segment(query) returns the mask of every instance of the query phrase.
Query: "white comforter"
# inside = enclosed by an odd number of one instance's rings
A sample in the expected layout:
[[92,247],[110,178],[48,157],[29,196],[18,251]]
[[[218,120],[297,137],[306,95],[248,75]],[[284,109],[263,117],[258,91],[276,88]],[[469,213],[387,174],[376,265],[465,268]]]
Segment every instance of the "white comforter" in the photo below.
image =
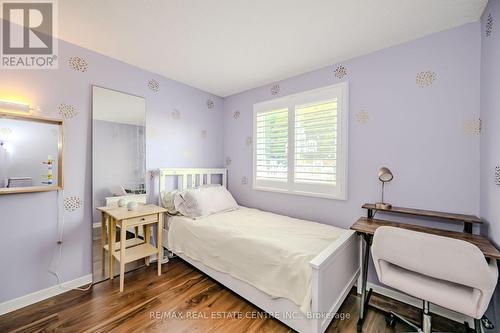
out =
[[302,220],[242,207],[236,210],[212,215],[194,220],[190,218],[177,216],[169,219],[168,243],[171,251],[183,254],[206,265],[211,268],[228,274],[245,282],[274,297],[284,297],[296,303],[304,313],[309,312],[311,304],[312,272],[309,262],[324,249],[342,235],[346,230],[323,224]]

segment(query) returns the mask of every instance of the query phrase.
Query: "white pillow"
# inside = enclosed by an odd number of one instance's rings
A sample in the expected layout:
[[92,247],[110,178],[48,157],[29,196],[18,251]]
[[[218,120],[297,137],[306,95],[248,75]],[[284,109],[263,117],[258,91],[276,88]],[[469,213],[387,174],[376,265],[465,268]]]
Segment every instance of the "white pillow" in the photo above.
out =
[[163,190],[160,194],[161,201],[161,205],[166,209],[169,214],[173,214],[174,215],[178,213],[178,212],[175,207],[174,201],[175,197],[180,191],[179,190],[175,190],[168,192]]
[[174,199],[174,206],[176,211],[182,215],[187,216],[189,216],[189,214],[185,207],[185,201],[183,197],[183,196],[185,193],[185,191],[179,191],[175,194]]
[[[184,200],[183,196],[186,192],[186,190],[175,190],[169,193],[172,193],[172,197],[168,198],[172,200],[171,205],[173,205],[171,214],[179,214],[190,217],[191,215],[190,211],[186,208],[185,198]],[[206,184],[190,189],[192,190],[197,189],[201,189],[211,187],[220,187],[223,185],[217,184]],[[164,207],[168,209],[165,205]]]
[[174,201],[176,210],[182,214],[193,218],[205,216],[224,211],[235,209],[238,207],[237,203],[228,190],[225,187],[220,186],[216,187],[208,187],[189,189],[181,193],[176,194]]

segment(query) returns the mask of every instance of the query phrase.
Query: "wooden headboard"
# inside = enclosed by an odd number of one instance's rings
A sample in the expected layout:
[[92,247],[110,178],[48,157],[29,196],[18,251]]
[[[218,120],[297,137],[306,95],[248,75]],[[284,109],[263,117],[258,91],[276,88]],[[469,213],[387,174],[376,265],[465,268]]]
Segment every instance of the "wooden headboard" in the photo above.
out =
[[164,191],[166,191],[166,177],[177,177],[177,189],[181,189],[181,190],[207,184],[212,184],[212,177],[217,175],[220,180],[221,185],[227,187],[227,169],[223,168],[158,168],[159,176],[159,194]]

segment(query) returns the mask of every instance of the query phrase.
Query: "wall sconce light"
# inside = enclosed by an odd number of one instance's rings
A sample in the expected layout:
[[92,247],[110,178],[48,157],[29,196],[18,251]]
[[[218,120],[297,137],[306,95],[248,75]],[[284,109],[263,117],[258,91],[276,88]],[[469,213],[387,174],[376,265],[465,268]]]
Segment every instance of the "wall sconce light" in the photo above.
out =
[[31,108],[29,104],[20,102],[16,102],[3,100],[0,100],[0,111],[12,113],[30,114],[33,109],[34,108]]
[[392,205],[384,202],[384,191],[385,183],[393,180],[393,175],[391,171],[386,167],[381,167],[378,172],[378,177],[381,182],[382,182],[382,193],[381,202],[376,203],[376,208],[381,209],[391,209]]

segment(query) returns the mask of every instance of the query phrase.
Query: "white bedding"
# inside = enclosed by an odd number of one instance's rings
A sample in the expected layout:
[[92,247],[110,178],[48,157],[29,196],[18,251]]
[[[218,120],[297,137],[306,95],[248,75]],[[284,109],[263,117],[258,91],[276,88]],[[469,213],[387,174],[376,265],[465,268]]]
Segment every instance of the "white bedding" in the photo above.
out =
[[301,220],[258,210],[241,207],[235,210],[212,215],[194,220],[188,217],[178,216],[169,218],[168,243],[171,251],[183,254],[206,265],[211,268],[223,272],[248,283],[273,297],[284,297],[296,303],[304,313],[309,312],[311,306],[312,272],[309,262],[324,249],[342,235],[346,230],[323,224]]

